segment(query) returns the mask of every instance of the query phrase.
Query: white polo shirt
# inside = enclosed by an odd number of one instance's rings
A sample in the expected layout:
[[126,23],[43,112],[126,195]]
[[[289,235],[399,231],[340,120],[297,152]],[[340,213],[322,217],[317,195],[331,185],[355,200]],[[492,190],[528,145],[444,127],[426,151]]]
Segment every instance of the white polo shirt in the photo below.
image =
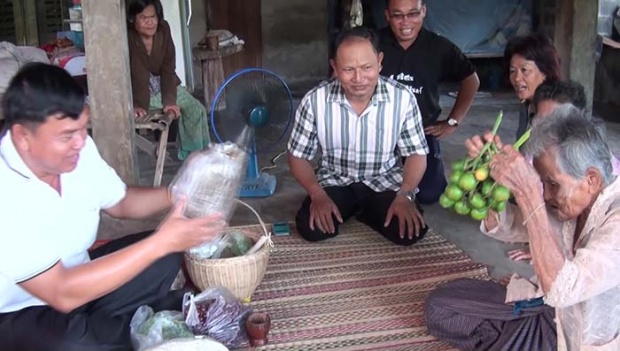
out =
[[24,290],[17,284],[32,278],[50,268],[60,260],[67,269],[90,261],[87,249],[95,242],[100,216],[100,210],[112,207],[124,198],[126,191],[126,186],[115,172],[101,157],[92,139],[88,136],[76,167],[73,171],[61,175],[61,188],[62,196],[46,183],[37,178],[21,159],[11,139],[9,131],[0,140],[0,313],[10,312],[33,306],[47,304]]

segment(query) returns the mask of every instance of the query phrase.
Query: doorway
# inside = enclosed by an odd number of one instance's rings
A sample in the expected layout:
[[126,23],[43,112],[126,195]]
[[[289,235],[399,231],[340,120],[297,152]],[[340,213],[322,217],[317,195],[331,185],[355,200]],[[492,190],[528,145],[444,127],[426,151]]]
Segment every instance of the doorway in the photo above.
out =
[[261,13],[261,0],[208,0],[207,4],[209,13],[210,29],[226,29],[244,41],[244,47],[243,51],[228,58],[223,62],[224,74],[226,78],[241,69],[249,67],[262,67],[262,36]]

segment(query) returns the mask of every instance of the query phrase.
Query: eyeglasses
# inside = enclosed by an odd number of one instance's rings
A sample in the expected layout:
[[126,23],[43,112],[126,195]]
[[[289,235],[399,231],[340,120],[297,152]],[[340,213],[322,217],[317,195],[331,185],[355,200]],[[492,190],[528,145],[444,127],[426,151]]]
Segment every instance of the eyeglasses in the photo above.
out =
[[418,11],[413,11],[406,14],[398,13],[394,14],[390,14],[390,18],[396,21],[402,21],[406,19],[410,19],[415,20],[419,18],[421,16],[422,12],[421,10],[416,10]]

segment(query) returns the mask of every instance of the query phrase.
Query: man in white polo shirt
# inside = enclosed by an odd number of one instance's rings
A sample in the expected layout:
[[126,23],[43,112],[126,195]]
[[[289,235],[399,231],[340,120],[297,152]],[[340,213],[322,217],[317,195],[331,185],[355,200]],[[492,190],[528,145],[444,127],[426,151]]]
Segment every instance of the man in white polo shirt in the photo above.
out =
[[88,249],[95,242],[101,209],[116,218],[144,218],[169,209],[172,205],[166,188],[128,188],[100,156],[86,129],[89,117],[83,90],[63,69],[45,64],[31,64],[21,69],[13,79],[3,98],[2,105],[6,117],[4,132],[0,136],[0,179],[2,190],[0,203],[0,350],[131,350],[128,323],[138,306],[145,304],[167,309],[171,299],[180,302],[169,290],[182,261],[182,251],[208,240],[223,229],[224,222],[218,215],[197,219],[188,219],[182,216],[182,203],[175,206],[168,217],[151,236],[145,233],[119,239],[89,253]]

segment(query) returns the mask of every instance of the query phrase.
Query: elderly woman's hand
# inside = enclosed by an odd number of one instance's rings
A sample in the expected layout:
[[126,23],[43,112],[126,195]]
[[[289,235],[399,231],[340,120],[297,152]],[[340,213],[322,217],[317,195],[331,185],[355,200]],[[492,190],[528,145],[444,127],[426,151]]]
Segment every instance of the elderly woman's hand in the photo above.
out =
[[480,153],[485,143],[493,139],[498,148],[502,148],[502,143],[500,137],[498,136],[493,137],[492,133],[487,131],[482,137],[477,135],[470,138],[465,141],[465,145],[468,151],[468,155],[472,158],[476,158]]
[[516,150],[510,145],[504,145],[501,149],[492,159],[490,163],[490,175],[496,182],[507,187],[514,195],[516,200],[522,199],[533,191],[540,192],[540,177],[531,164],[527,161],[523,155]]
[[176,105],[168,105],[163,107],[163,111],[164,113],[168,113],[170,112],[174,114],[174,119],[179,118],[181,115],[180,107]]
[[145,117],[147,115],[147,111],[145,109],[135,106],[134,107],[134,117],[138,119]]

